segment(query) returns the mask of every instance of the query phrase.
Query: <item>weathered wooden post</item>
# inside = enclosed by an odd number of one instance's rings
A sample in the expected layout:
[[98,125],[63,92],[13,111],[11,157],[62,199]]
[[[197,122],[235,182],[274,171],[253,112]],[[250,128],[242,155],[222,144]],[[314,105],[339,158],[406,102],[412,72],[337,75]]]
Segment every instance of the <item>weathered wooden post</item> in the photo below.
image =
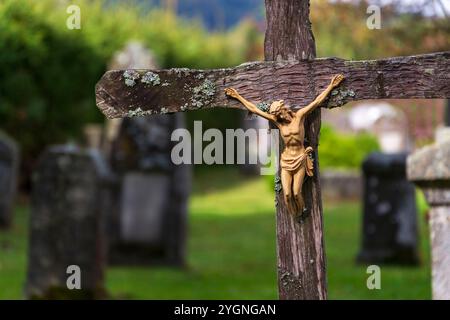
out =
[[[339,73],[345,76],[344,82],[330,93],[330,97],[322,103],[322,107],[339,107],[350,101],[369,99],[418,98],[446,98],[450,96],[450,52],[367,61],[347,61],[337,58],[315,59],[314,39],[309,18],[309,0],[266,0],[267,26],[265,48],[266,62],[247,63],[235,68],[212,70],[173,69],[169,70],[120,70],[107,72],[96,86],[97,105],[108,118],[115,118],[169,113],[218,107],[245,108],[241,103],[226,96],[224,90],[232,87],[248,100],[256,103],[283,99],[286,104],[293,106],[296,111],[309,104],[327,87],[332,76]],[[281,193],[277,193],[277,231],[279,294],[281,299],[323,299],[327,298],[321,198],[320,190],[317,151],[320,126],[320,109],[316,109],[304,120],[305,138],[304,145],[314,149],[314,177],[307,179],[302,192],[307,211],[300,214],[300,221],[287,211]],[[149,84],[141,79],[158,77],[158,84]]]
[[[317,152],[321,122],[321,111],[318,107],[307,119],[305,126],[305,142],[315,150],[314,158],[316,163],[314,176],[305,183],[304,190],[306,206],[309,210],[308,217],[299,221],[293,218],[285,209],[282,192],[276,194],[277,212],[277,240],[278,286],[280,299],[327,299],[326,271],[323,235],[323,220],[318,153]],[[309,0],[289,0],[281,1],[265,0],[267,23],[267,27],[265,39],[265,61],[288,60],[313,60],[316,56],[315,40],[312,31],[309,16],[310,5]],[[311,86],[310,90],[315,96],[319,93],[315,87]]]

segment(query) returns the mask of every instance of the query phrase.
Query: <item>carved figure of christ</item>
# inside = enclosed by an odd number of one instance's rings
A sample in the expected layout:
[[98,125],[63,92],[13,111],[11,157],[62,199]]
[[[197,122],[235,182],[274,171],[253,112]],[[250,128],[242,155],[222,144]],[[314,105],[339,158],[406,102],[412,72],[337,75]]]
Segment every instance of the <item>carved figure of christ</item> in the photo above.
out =
[[312,147],[305,148],[304,143],[305,134],[304,123],[306,116],[325,101],[333,89],[337,87],[345,78],[340,74],[333,77],[329,85],[315,100],[305,107],[298,110],[294,111],[281,100],[276,101],[271,104],[268,112],[263,111],[240,95],[236,89],[232,88],[225,89],[226,95],[237,100],[251,112],[272,122],[280,131],[281,136],[284,143],[284,149],[280,156],[281,180],[283,193],[286,206],[291,214],[302,213],[306,209],[302,194],[302,186],[306,176],[313,176]]

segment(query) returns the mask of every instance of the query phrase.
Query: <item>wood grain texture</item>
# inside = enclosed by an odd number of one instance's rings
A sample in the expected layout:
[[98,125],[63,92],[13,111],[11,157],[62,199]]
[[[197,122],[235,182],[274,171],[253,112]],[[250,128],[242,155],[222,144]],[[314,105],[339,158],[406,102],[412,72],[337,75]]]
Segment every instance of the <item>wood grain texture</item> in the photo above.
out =
[[[341,73],[347,78],[340,87],[334,91],[332,97],[323,105],[330,108],[341,106],[350,101],[369,99],[450,98],[450,52],[366,61],[351,61],[335,58],[295,61],[259,62],[245,64],[234,68],[211,70],[192,70],[186,69],[152,70],[150,74],[158,75],[159,85],[142,83],[142,79],[149,70],[137,70],[138,78],[132,87],[125,83],[124,70],[108,71],[96,86],[97,105],[107,117],[112,118],[159,113],[167,113],[217,107],[244,108],[238,102],[225,96],[224,91],[225,87],[234,87],[247,99],[254,102],[269,102],[282,99],[295,108],[309,104],[321,90],[325,89],[334,74]],[[286,54],[286,50],[278,54],[276,50],[270,48],[265,51],[270,53],[271,58],[278,57],[284,59],[295,57],[295,54]],[[304,51],[295,46],[292,51],[296,54]],[[274,40],[266,41],[266,45],[274,45]]]
[[316,50],[314,36],[311,27],[311,23],[309,18],[310,8],[310,3],[306,0],[284,0],[280,1],[266,0],[265,3],[266,11],[267,27],[265,37],[265,44],[264,48],[266,61],[289,60],[313,60],[316,56]]
[[[321,111],[319,107],[309,115],[305,122],[305,147],[312,146],[314,150],[314,176],[305,180],[302,192],[307,211],[298,219],[290,214],[285,206],[282,192],[276,193],[277,213],[277,259],[279,298],[284,300],[303,299],[327,299],[326,270],[323,237],[323,220],[317,148],[321,123]],[[266,0],[266,13],[268,21],[265,43],[265,56],[266,60],[315,58],[316,52],[314,39],[309,18],[309,0],[282,0],[278,1]],[[318,67],[317,60],[296,63],[287,67],[287,77],[279,76],[275,71],[273,79],[278,79],[273,85],[277,91],[286,95],[285,99],[287,103],[305,105],[317,95],[328,83],[331,75],[337,72],[330,68]],[[307,100],[298,100],[291,96],[292,92],[297,92],[304,97],[308,96]],[[301,78],[297,78],[295,69],[302,64]],[[301,86],[297,81],[301,79]]]

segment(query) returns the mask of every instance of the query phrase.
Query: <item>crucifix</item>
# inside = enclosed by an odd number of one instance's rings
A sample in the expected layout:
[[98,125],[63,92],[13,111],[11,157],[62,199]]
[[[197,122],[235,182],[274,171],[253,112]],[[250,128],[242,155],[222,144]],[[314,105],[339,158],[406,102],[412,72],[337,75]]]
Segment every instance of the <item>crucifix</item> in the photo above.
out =
[[[309,0],[265,0],[267,26],[265,42],[265,62],[247,63],[234,68],[207,70],[173,69],[167,70],[115,70],[107,72],[96,86],[97,107],[110,119],[130,116],[145,116],[219,107],[232,108],[246,108],[235,96],[235,91],[249,102],[275,104],[272,111],[276,113],[281,104],[291,105],[294,113],[302,106],[308,106],[329,86],[331,77],[339,74],[339,84],[331,89],[327,99],[320,99],[320,107],[339,107],[351,101],[370,99],[450,98],[450,52],[364,61],[348,61],[337,58],[316,59],[315,43],[309,18]],[[304,136],[302,154],[306,152],[314,159],[313,175],[303,183],[302,198],[297,201],[286,201],[283,190],[276,194],[278,283],[280,299],[326,299],[327,295],[323,233],[323,223],[318,154],[321,117],[320,108],[315,108],[303,118]],[[301,215],[291,213],[297,210],[302,210]],[[294,155],[292,161],[299,161]]]

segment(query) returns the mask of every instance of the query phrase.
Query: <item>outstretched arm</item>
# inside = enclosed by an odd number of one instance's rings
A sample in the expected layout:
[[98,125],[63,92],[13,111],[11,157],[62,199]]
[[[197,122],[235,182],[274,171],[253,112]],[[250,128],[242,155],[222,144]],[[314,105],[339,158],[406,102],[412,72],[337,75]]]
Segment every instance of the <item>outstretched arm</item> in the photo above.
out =
[[329,86],[318,96],[317,96],[315,100],[307,106],[297,111],[297,114],[307,114],[311,112],[321,104],[322,104],[334,88],[335,88],[344,80],[344,76],[340,74],[338,74],[333,77]]
[[263,117],[268,120],[275,121],[275,116],[265,112],[259,109],[257,106],[243,98],[234,88],[229,88],[225,89],[225,94],[231,97],[236,99],[240,102],[251,112]]

